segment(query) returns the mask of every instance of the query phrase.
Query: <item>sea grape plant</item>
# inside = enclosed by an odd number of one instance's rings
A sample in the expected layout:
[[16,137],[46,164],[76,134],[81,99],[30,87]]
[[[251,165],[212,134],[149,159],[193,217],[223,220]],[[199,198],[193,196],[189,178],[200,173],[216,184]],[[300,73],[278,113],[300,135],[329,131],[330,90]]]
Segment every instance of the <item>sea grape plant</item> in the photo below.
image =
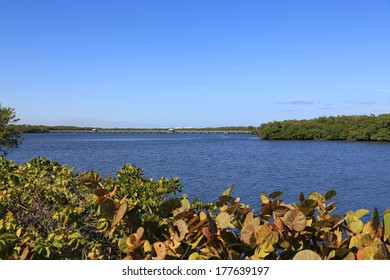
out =
[[252,208],[233,195],[233,186],[229,187],[214,203],[203,203],[198,199],[190,200],[182,191],[181,182],[176,178],[171,179],[163,178],[157,180],[145,178],[142,169],[127,164],[114,175],[104,178],[94,171],[77,173],[74,169],[44,158],[33,159],[27,163],[19,165],[0,156],[0,259],[134,259],[157,260],[169,259],[180,260],[237,259],[260,260],[343,260],[390,259],[390,208],[380,217],[377,209],[373,210],[369,221],[365,222],[370,211],[363,209],[348,212],[344,215],[334,215],[336,191],[331,190],[323,194],[314,191],[306,196],[300,192],[297,202],[287,203],[281,199],[283,192],[259,193],[260,209]]

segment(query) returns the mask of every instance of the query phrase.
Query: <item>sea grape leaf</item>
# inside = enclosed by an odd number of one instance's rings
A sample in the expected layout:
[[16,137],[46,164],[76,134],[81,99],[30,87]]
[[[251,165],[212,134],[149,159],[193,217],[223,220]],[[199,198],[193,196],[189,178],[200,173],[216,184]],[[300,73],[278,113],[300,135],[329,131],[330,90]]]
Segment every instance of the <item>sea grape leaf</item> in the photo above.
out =
[[82,182],[83,180],[84,185],[90,188],[96,188],[101,185],[99,184],[102,180],[102,176],[96,172],[92,171],[91,171],[84,173],[82,177]]
[[232,185],[232,186],[225,190],[221,196],[231,196],[231,194],[234,188],[234,185]]
[[112,223],[113,228],[115,226],[121,221],[127,210],[127,204],[125,203],[123,203],[119,208],[114,217],[114,219]]
[[335,190],[330,190],[328,191],[327,191],[324,197],[326,201],[327,201],[333,198],[334,196],[335,198],[336,192]]
[[198,260],[199,254],[196,252],[192,253],[189,257],[188,260]]
[[342,259],[344,260],[355,260],[355,254],[353,252],[349,252],[347,256]]
[[330,232],[326,232],[324,235],[324,242],[327,247],[332,248],[337,248],[337,237],[334,233]]
[[378,230],[380,224],[379,215],[377,208],[374,208],[372,216],[372,222],[373,228],[375,231]]
[[103,218],[108,219],[112,219],[114,216],[117,209],[116,208],[113,200],[111,199],[107,199],[103,201],[100,207],[101,207],[100,211]]
[[154,249],[157,255],[156,260],[161,260],[165,259],[167,252],[165,244],[161,242],[157,242],[153,244]]
[[360,260],[373,260],[375,255],[377,254],[379,250],[378,247],[374,246],[367,246],[369,247],[364,247],[360,249],[357,253],[357,259]]
[[361,233],[364,227],[364,226],[363,222],[359,219],[355,221],[354,221],[349,225],[349,229],[355,234],[357,234]]
[[356,211],[355,214],[358,218],[361,218],[369,213],[370,211],[366,209],[360,209]]
[[299,210],[291,210],[287,212],[284,217],[284,221],[287,226],[294,229],[296,232],[303,231],[306,227],[306,216]]
[[178,241],[182,241],[185,237],[185,235],[189,232],[188,229],[188,228],[184,220],[181,219],[177,221],[173,224],[178,228],[179,234],[178,236],[176,233],[175,238],[175,240]]
[[139,227],[137,230],[136,234],[137,238],[137,241],[139,241],[142,237],[144,233],[144,231],[145,231],[143,227]]
[[305,201],[305,197],[303,193],[301,192],[300,192],[298,197],[301,203],[304,201]]
[[381,243],[378,248],[378,252],[374,255],[374,259],[377,260],[389,260],[390,258],[390,254],[387,248],[385,243]]
[[222,212],[218,214],[216,218],[216,221],[219,228],[224,229],[228,227],[230,223],[230,216],[229,214],[225,212]]
[[22,255],[20,256],[20,260],[25,260],[27,257],[29,252],[29,248],[27,245],[23,251]]
[[309,195],[309,199],[311,199],[317,201],[317,202],[323,204],[321,203],[325,203],[325,199],[322,194],[321,194],[318,192],[313,192]]
[[386,213],[384,216],[383,220],[384,228],[384,235],[389,241],[390,239],[390,213]]
[[355,248],[359,249],[363,247],[361,240],[361,236],[359,235],[354,235],[356,236],[352,236],[349,243],[349,249],[351,249],[355,247]]
[[94,190],[94,194],[98,197],[102,197],[108,195],[109,193],[107,189],[102,188],[98,188]]
[[267,246],[276,244],[279,240],[279,237],[277,232],[272,230],[269,225],[265,224],[257,227],[255,233],[255,237],[257,245],[266,244]]
[[148,253],[152,252],[152,248],[150,243],[147,239],[144,244],[144,252],[150,252]]
[[283,192],[279,191],[276,191],[271,193],[267,196],[270,197],[268,198],[275,199],[281,196],[282,194],[283,196]]
[[264,192],[262,192],[260,196],[261,198],[261,200],[263,204],[267,204],[270,203],[270,200]]
[[318,254],[313,251],[309,250],[301,250],[303,251],[299,251],[294,257],[293,260],[321,260],[321,258]]
[[361,237],[361,242],[364,247],[370,246],[373,245],[374,240],[373,239],[370,234],[363,234]]
[[164,213],[169,214],[173,212],[175,210],[181,207],[182,205],[180,198],[171,198],[163,202],[160,206],[161,211]]
[[245,225],[241,231],[241,238],[246,244],[250,245],[251,248],[255,248],[256,246],[256,241],[254,237],[254,234],[256,227],[253,223],[248,223],[246,226]]

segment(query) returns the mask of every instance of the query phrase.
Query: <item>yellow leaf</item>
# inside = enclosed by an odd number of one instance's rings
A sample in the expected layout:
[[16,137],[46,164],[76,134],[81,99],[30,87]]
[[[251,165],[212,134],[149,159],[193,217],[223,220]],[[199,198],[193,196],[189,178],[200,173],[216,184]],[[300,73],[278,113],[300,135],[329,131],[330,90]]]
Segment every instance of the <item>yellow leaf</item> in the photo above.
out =
[[22,228],[19,228],[16,232],[16,236],[19,238],[21,236]]
[[144,252],[151,252],[152,250],[152,248],[150,243],[147,239],[144,244]]

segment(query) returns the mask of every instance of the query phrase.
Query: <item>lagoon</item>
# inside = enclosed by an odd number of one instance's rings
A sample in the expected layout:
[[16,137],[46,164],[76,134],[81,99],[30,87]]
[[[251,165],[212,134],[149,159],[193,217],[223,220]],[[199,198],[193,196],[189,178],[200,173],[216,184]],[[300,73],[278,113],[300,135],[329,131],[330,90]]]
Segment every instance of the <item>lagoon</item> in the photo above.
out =
[[105,176],[113,174],[126,163],[143,167],[145,176],[157,179],[161,177],[178,177],[183,184],[184,192],[191,198],[198,197],[205,202],[215,201],[224,190],[234,184],[233,196],[239,196],[243,202],[258,210],[261,204],[260,192],[284,191],[282,198],[287,202],[297,202],[299,191],[308,196],[310,192],[317,191],[324,193],[331,188],[337,191],[336,201],[337,213],[342,214],[350,210],[365,208],[371,210],[376,206],[381,214],[390,204],[390,143],[374,142],[308,141],[266,141],[252,135],[200,134],[112,133],[44,133],[42,134],[23,134],[23,144],[9,153],[7,158],[22,163],[34,157],[44,156],[66,165],[76,167],[76,171],[94,170]]

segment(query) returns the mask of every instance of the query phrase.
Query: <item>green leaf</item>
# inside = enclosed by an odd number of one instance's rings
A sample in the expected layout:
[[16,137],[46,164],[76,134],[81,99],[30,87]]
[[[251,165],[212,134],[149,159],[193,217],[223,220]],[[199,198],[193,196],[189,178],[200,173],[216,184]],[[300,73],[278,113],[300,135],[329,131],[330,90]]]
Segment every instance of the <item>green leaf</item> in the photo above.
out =
[[308,199],[301,202],[301,204],[302,207],[312,208],[313,210],[318,206],[318,202],[316,200]]
[[327,192],[326,193],[324,197],[326,201],[327,201],[333,198],[334,196],[335,198],[336,192],[335,190],[330,190]]
[[148,253],[152,252],[152,248],[150,243],[147,239],[144,244],[144,252],[148,252]]
[[167,200],[162,202],[162,203],[160,206],[160,210],[164,213],[169,214],[173,212],[175,210],[181,207],[182,206],[180,198],[171,198]]
[[225,190],[221,196],[230,196],[234,188],[234,185],[232,185],[232,186]]
[[298,197],[301,203],[302,202],[305,200],[305,197],[303,193],[301,192],[300,192]]
[[101,214],[103,218],[108,219],[112,219],[114,216],[117,209],[116,208],[113,200],[109,198],[109,199],[104,200],[102,204],[101,205]]
[[372,216],[372,223],[374,230],[378,230],[380,224],[379,215],[377,208],[374,208]]
[[281,196],[282,194],[283,196],[283,192],[279,191],[276,191],[271,193],[267,196],[270,197],[268,198],[275,199]]
[[357,234],[361,233],[364,227],[364,225],[360,218],[353,212],[352,213],[351,211],[346,214],[345,221],[346,222],[349,229],[349,230],[355,234]]
[[75,232],[73,233],[68,237],[71,239],[76,239],[80,237],[80,233],[79,232]]
[[318,192],[313,192],[309,195],[309,199],[311,199],[317,201],[317,202],[323,204],[321,203],[325,203],[325,198]]
[[89,187],[90,188],[96,188],[100,186],[100,184],[99,184],[102,180],[102,176],[96,172],[92,171],[91,171],[84,173],[84,175],[82,176],[82,180],[85,186]]
[[366,209],[360,209],[356,211],[355,214],[358,218],[361,218],[369,213],[370,211]]
[[46,254],[45,255],[46,258],[49,258],[51,254],[50,247],[45,247]]
[[344,260],[355,260],[355,254],[353,252],[349,252],[347,256],[342,259]]
[[310,250],[304,250],[299,252],[294,256],[293,260],[321,260],[321,257],[316,253]]
[[58,240],[54,240],[52,245],[57,248],[61,249],[63,246]]
[[118,247],[122,252],[126,252],[129,248],[129,246],[127,244],[127,236],[124,236],[118,240]]
[[385,214],[383,219],[384,229],[384,236],[388,239],[386,240],[390,240],[390,213],[386,213],[388,214]]
[[192,253],[189,257],[188,260],[198,260],[199,254],[196,252]]
[[354,235],[356,236],[352,236],[352,238],[350,240],[349,245],[349,249],[351,249],[355,247],[355,248],[359,249],[363,247],[361,240],[361,236],[359,235]]
[[284,221],[287,226],[294,229],[296,232],[303,231],[306,227],[306,216],[299,210],[291,210],[287,212],[284,217]]

